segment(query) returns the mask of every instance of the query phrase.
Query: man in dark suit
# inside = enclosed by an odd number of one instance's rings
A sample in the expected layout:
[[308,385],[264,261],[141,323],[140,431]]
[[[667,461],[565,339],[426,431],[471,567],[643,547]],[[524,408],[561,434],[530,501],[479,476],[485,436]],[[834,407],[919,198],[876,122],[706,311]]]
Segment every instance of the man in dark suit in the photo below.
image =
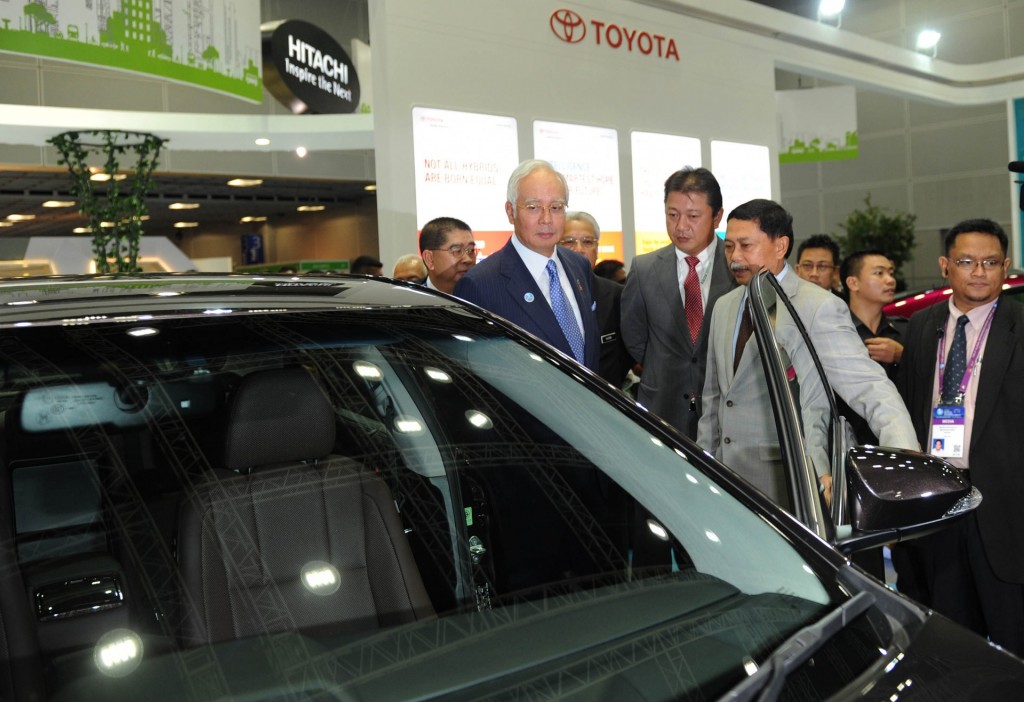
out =
[[672,174],[665,183],[666,228],[672,243],[662,249],[639,256],[633,261],[623,295],[621,327],[624,340],[630,353],[643,367],[638,395],[639,402],[691,438],[695,438],[701,410],[700,394],[704,386],[709,322],[717,298],[737,286],[727,267],[722,246],[714,232],[723,215],[721,189],[713,174],[705,168],[686,168]]
[[906,334],[897,383],[911,414],[920,442],[957,466],[984,497],[978,509],[947,529],[913,543],[916,556],[915,575],[924,579],[926,604],[1021,657],[1024,653],[1024,475],[1021,464],[1024,442],[1020,422],[1024,412],[1024,307],[1010,300],[1000,300],[1000,291],[1009,266],[1007,234],[997,223],[986,219],[967,220],[952,227],[945,238],[945,254],[937,261],[953,292],[949,300],[913,314]]
[[508,243],[466,273],[457,283],[454,292],[456,296],[490,310],[528,331],[596,372],[599,366],[599,340],[593,293],[593,274],[588,259],[557,244],[563,237],[568,197],[568,188],[564,177],[544,160],[527,160],[520,164],[511,175],[507,190],[506,214],[515,231]]
[[[600,341],[600,376],[620,389],[624,385],[629,371],[634,365],[622,339],[620,328],[621,298],[624,286],[612,280],[594,275],[594,292]],[[592,268],[596,265],[600,236],[600,228],[595,218],[587,212],[572,211],[567,213],[564,234],[560,245],[577,252],[587,258]]]

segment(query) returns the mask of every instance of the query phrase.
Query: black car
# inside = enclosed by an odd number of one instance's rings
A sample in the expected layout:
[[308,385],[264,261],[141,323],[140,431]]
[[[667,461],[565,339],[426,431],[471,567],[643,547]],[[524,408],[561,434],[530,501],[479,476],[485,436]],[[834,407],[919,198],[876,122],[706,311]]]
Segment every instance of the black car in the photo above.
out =
[[[1007,699],[1024,691],[1024,663],[908,600],[856,569],[829,541],[849,551],[936,529],[976,506],[980,498],[940,461],[920,454],[848,446],[839,421],[821,430],[841,487],[829,511],[815,489],[793,387],[780,354],[764,353],[796,507],[792,517],[613,387],[524,332],[474,307],[413,285],[354,277],[138,276],[0,282],[0,396],[3,438],[0,625],[0,698],[20,700],[519,700],[862,699]],[[752,283],[756,331],[767,346],[772,338],[772,278]]]

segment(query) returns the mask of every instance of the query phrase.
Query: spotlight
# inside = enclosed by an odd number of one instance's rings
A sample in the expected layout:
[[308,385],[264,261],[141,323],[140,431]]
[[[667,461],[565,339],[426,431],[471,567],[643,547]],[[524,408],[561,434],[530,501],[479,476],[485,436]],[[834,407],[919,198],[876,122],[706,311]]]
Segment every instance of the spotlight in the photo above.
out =
[[923,53],[931,52],[931,57],[934,58],[937,56],[937,47],[941,37],[941,33],[935,30],[925,29],[918,34],[916,44],[916,50]]
[[841,14],[845,6],[845,0],[820,0],[817,12],[817,19],[820,23],[824,20],[834,20],[836,29],[841,26]]

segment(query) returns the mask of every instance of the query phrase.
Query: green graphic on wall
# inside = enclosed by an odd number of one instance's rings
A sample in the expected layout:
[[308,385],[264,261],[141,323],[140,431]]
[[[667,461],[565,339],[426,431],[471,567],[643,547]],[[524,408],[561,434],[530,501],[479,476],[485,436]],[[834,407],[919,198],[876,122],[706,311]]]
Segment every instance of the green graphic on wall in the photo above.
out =
[[262,102],[260,11],[258,3],[232,0],[10,0],[0,3],[0,51],[57,59],[152,75],[205,88],[255,102]]
[[779,162],[789,164],[854,159],[858,158],[858,138],[855,88],[851,86],[832,86],[834,87],[777,91],[776,96],[776,105],[779,124]]

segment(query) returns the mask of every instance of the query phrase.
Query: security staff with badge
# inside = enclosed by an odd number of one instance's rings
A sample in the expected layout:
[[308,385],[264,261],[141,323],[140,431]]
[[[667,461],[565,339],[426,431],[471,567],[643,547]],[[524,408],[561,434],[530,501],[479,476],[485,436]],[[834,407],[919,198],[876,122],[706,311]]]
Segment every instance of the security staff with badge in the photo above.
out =
[[1020,656],[1024,655],[1024,463],[1024,432],[1020,431],[1024,408],[1024,305],[999,297],[1009,266],[1007,235],[1000,225],[986,218],[963,221],[950,229],[945,239],[945,254],[937,260],[953,291],[948,302],[920,310],[911,319],[904,341],[905,347],[896,383],[910,411],[920,443],[958,468],[982,494],[981,507],[948,528],[913,543],[911,563],[897,564],[897,588],[905,577],[923,588],[917,597],[937,611]]

